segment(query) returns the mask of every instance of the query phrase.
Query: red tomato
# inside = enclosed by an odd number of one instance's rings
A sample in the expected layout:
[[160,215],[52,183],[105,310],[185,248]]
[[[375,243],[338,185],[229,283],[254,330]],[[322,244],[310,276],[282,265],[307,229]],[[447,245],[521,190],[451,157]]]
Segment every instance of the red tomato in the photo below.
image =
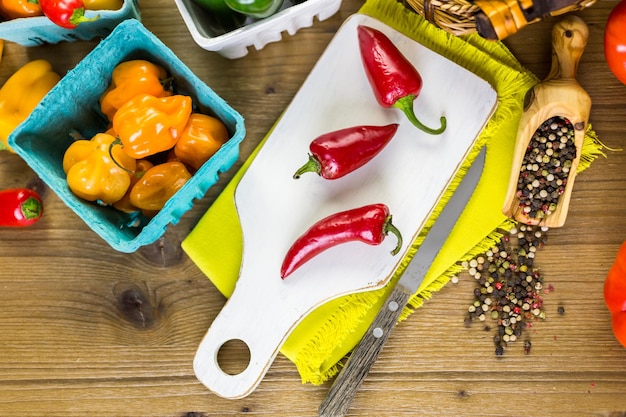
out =
[[614,334],[617,340],[626,348],[626,312],[622,312],[620,313],[612,315],[612,326]]
[[615,336],[622,345],[626,348],[626,241],[620,247],[616,256],[615,260],[608,273],[604,285],[604,299],[607,306],[612,315],[612,323]]
[[607,63],[613,73],[622,83],[626,84],[626,0],[623,0],[617,4],[610,14],[606,26],[604,36],[604,50]]
[[83,0],[39,0],[39,4],[45,16],[58,26],[70,29],[76,28],[78,24],[96,19],[99,17],[91,18],[84,17],[85,7]]

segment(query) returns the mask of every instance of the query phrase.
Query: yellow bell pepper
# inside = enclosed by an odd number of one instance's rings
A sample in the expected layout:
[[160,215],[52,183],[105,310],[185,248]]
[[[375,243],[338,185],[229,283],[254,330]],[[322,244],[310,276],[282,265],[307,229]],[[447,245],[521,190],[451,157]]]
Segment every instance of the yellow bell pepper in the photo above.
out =
[[116,137],[103,133],[98,133],[90,140],[83,139],[73,142],[65,152],[63,160],[63,168],[67,176],[68,185],[71,191],[79,197],[89,201],[97,201],[106,204],[114,204],[124,197],[131,183],[131,173],[136,170],[136,160],[128,155],[119,147],[111,147]]
[[86,10],[119,10],[123,5],[123,0],[83,0],[84,5]]
[[0,90],[0,149],[7,149],[11,151],[7,141],[9,136],[18,125],[26,119],[41,100],[57,83],[60,79],[59,75],[53,71],[51,64],[45,60],[34,60],[24,65],[7,80]]

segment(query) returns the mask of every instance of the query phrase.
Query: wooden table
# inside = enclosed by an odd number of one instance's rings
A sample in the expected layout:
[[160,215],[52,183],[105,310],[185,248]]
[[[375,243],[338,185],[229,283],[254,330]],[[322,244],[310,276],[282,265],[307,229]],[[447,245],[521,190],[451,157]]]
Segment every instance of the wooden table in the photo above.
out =
[[[247,132],[239,162],[166,235],[163,243],[146,247],[130,255],[112,250],[50,191],[44,193],[46,215],[36,226],[21,230],[0,230],[0,416],[314,416],[330,385],[303,385],[292,363],[280,355],[256,391],[242,400],[221,399],[207,390],[194,376],[192,362],[198,343],[226,300],[180,249],[179,244],[287,106],[342,22],[362,5],[358,0],[345,0],[335,16],[235,61],[201,49],[193,42],[172,0],[141,1],[143,22],[197,74],[246,117]],[[566,226],[549,231],[549,242],[537,258],[544,279],[556,288],[546,299],[547,319],[532,327],[532,353],[525,356],[521,343],[508,349],[504,357],[495,357],[491,332],[484,331],[482,325],[463,326],[468,304],[473,300],[473,280],[463,274],[458,284],[449,284],[416,313],[398,327],[351,406],[350,416],[626,416],[626,350],[615,341],[602,295],[603,281],[621,242],[626,240],[626,152],[609,152],[578,177]],[[580,14],[590,27],[590,40],[579,67],[578,78],[594,100],[590,121],[603,142],[610,148],[623,148],[626,116],[626,88],[610,74],[603,55],[603,35],[606,18],[618,1],[603,0]],[[1,83],[27,61],[37,58],[49,59],[59,73],[70,69],[95,45],[92,41],[28,48],[7,43],[0,69]],[[505,42],[525,66],[543,79],[550,66],[550,33],[553,21],[531,25]],[[18,156],[0,153],[0,188],[27,186],[38,178]]]

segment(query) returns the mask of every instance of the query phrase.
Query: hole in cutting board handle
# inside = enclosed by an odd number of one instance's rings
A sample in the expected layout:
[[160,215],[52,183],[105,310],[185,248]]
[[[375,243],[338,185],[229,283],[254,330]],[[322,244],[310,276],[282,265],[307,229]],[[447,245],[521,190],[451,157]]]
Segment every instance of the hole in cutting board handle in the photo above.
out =
[[217,364],[222,371],[227,374],[233,376],[241,374],[246,370],[250,363],[251,356],[249,347],[245,342],[239,339],[232,339],[227,341],[218,349],[217,356]]

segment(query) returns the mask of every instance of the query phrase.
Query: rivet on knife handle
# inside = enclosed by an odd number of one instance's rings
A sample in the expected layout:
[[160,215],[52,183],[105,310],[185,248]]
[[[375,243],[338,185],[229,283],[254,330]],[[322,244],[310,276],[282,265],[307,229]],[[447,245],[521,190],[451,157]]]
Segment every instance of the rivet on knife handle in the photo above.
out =
[[412,295],[402,287],[396,286],[375,318],[361,342],[352,353],[341,373],[337,376],[325,399],[319,408],[319,417],[337,417],[346,415],[353,398],[385,344],[391,332],[398,320],[404,307]]

